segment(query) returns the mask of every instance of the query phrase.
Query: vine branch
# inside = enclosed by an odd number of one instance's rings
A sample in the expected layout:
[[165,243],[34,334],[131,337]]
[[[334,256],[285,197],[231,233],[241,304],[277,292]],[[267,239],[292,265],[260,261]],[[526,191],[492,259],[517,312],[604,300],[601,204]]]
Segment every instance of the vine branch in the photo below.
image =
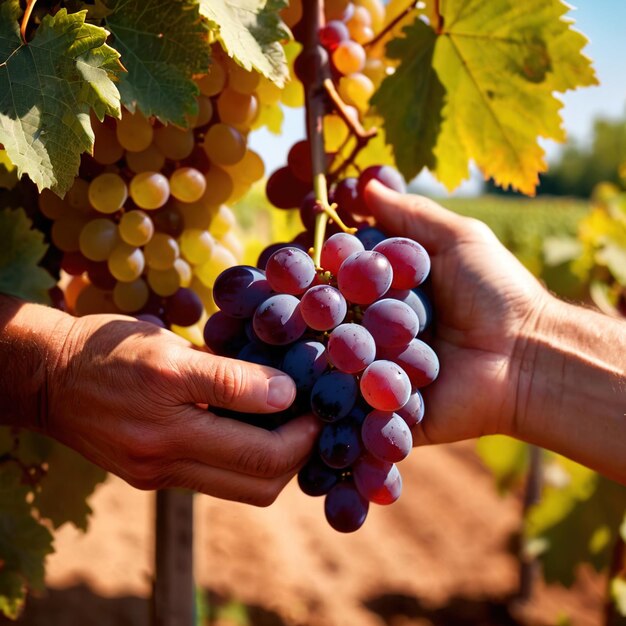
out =
[[416,9],[417,2],[414,1],[385,26],[375,37],[363,44],[363,47],[368,47],[376,45],[379,42],[402,20],[414,10]]
[[26,37],[26,30],[33,10],[37,0],[28,0],[24,15],[22,19],[20,30],[21,37],[24,44],[28,43],[27,42]]

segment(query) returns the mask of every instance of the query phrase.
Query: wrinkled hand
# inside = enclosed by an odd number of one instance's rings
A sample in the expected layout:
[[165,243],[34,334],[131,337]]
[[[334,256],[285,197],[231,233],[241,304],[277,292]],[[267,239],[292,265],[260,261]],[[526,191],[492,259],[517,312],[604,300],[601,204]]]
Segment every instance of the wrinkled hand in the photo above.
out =
[[58,335],[64,339],[49,358],[47,413],[44,417],[44,431],[138,488],[184,487],[219,497],[260,505],[269,505],[303,463],[311,450],[318,428],[312,415],[301,417],[272,432],[207,412],[202,405],[224,407],[242,412],[261,413],[275,412],[290,406],[296,393],[293,380],[274,369],[215,356],[195,349],[174,334],[127,317],[111,315],[93,315],[77,319],[67,317],[66,325]]
[[533,276],[499,242],[491,230],[482,222],[454,214],[424,197],[397,194],[374,181],[366,189],[366,202],[381,228],[390,235],[410,237],[422,244],[430,254],[432,263],[431,276],[436,323],[433,346],[439,357],[441,368],[438,380],[424,390],[426,417],[414,430],[415,444],[448,442],[494,433],[511,433],[514,428],[521,356],[527,334],[533,326],[550,296]]

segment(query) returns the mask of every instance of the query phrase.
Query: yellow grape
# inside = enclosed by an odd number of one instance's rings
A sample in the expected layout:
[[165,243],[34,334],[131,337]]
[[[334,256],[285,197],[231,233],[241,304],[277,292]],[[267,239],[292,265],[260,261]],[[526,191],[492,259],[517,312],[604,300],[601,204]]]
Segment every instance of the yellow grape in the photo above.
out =
[[87,222],[81,231],[79,238],[79,247],[82,254],[88,259],[99,262],[107,260],[113,249],[118,242],[118,233],[117,225],[111,220],[104,218],[99,218]]
[[151,145],[153,138],[153,128],[149,121],[138,111],[133,114],[124,109],[121,120],[117,121],[116,132],[116,136],[121,146],[131,152],[140,152],[147,149]]
[[72,214],[67,216],[63,216],[53,223],[51,231],[51,237],[52,241],[56,247],[65,252],[74,252],[79,250],[79,240],[80,234],[84,226],[87,221],[86,217],[79,214]]
[[185,258],[191,263],[195,265],[204,263],[210,256],[215,243],[212,235],[207,230],[193,229],[188,229],[182,232],[180,239],[180,245],[181,251]]
[[242,185],[247,188],[253,183],[263,178],[265,171],[264,163],[259,154],[251,150],[246,150],[246,152],[241,160],[233,165],[229,166],[223,166],[223,169],[232,177],[235,186]]
[[168,200],[170,193],[169,183],[167,178],[158,172],[141,172],[133,177],[130,183],[130,195],[135,204],[141,208],[150,210],[162,207]]
[[256,94],[261,104],[266,105],[271,105],[279,103],[281,98],[281,89],[271,81],[262,75],[256,90]]
[[323,121],[323,127],[325,147],[327,152],[336,152],[344,144],[350,133],[349,129],[341,117],[335,113],[324,116]]
[[133,210],[124,214],[120,220],[118,227],[119,233],[122,240],[131,245],[139,247],[146,245],[150,240],[154,233],[154,225],[150,217],[142,211],[138,210]]
[[233,204],[237,202],[241,199],[249,192],[252,185],[248,182],[240,180],[233,179],[233,190],[229,198],[228,203]]
[[214,56],[208,70],[207,74],[196,80],[197,85],[200,90],[201,94],[208,97],[215,96],[222,92],[226,84],[227,74],[225,69],[218,59]]
[[147,304],[150,294],[148,286],[141,277],[136,280],[131,282],[117,282],[113,290],[113,301],[119,310],[126,313],[132,313],[140,310]]
[[189,287],[198,295],[202,302],[205,310],[209,315],[219,310],[213,298],[212,289],[208,287],[197,277],[193,276]]
[[387,66],[381,59],[368,58],[366,61],[363,74],[369,78],[375,86],[379,85],[387,75]]
[[243,258],[245,250],[244,244],[243,244],[238,236],[231,230],[230,230],[219,239],[219,243],[231,251],[234,256],[238,259]]
[[202,198],[198,202],[192,203],[185,203],[177,202],[175,206],[182,216],[185,229],[196,228],[202,230],[208,230],[213,216],[217,211],[219,207],[210,202],[211,191],[207,190]]
[[360,6],[355,6],[349,19],[347,20],[346,24],[351,34],[351,28],[356,25],[363,26],[372,27],[372,20],[371,16],[369,12],[366,7]]
[[231,89],[225,89],[220,95],[217,100],[217,108],[220,119],[223,123],[233,125],[243,125],[248,124],[253,120],[257,113],[258,109],[258,102],[256,96],[249,94],[241,94]]
[[91,181],[88,187],[88,194],[89,202],[93,208],[102,213],[109,214],[114,213],[121,209],[128,197],[128,190],[125,182],[123,178],[117,174],[108,172],[99,175]]
[[374,33],[378,33],[383,27],[385,22],[385,15],[386,13],[385,6],[381,0],[353,0],[355,4],[366,9],[369,13],[372,28]]
[[134,173],[138,173],[150,171],[160,171],[163,167],[165,163],[165,157],[155,145],[150,145],[147,149],[140,152],[127,152],[125,156],[128,167]]
[[374,36],[374,31],[370,26],[366,26],[361,24],[356,24],[350,28],[350,35],[353,40],[359,44],[363,45],[372,40]]
[[145,266],[145,259],[142,250],[123,242],[121,242],[116,245],[108,259],[108,267],[110,272],[118,281],[127,282],[132,282],[141,276]]
[[70,209],[78,212],[89,213],[92,209],[89,198],[89,189],[90,183],[82,178],[76,178],[65,196],[65,200]]
[[172,125],[166,125],[154,131],[154,143],[166,158],[177,161],[184,159],[190,155],[193,150],[195,143],[194,135],[192,129],[181,129]]
[[284,114],[282,109],[280,106],[272,105],[264,105],[261,106],[258,114],[249,127],[254,130],[266,126],[269,131],[277,135],[281,133],[282,123],[284,119]]
[[205,286],[212,287],[218,275],[227,268],[237,264],[237,260],[230,250],[220,244],[214,246],[211,256],[208,261],[201,265],[196,267],[194,271],[196,275]]
[[255,93],[260,81],[260,74],[255,71],[249,71],[238,65],[235,61],[229,60],[228,63],[228,87],[236,92],[247,95]]
[[221,205],[212,220],[210,230],[213,235],[218,238],[222,237],[236,225],[236,217],[231,209],[230,209],[225,205]]
[[115,163],[121,159],[124,154],[124,150],[117,139],[116,132],[112,129],[103,124],[96,124],[94,128],[95,140],[93,152],[93,156],[96,162],[105,165],[110,165]]
[[206,323],[206,316],[201,321],[188,327],[183,327],[173,324],[170,326],[171,331],[175,333],[190,343],[201,348],[205,345],[203,333],[204,324]]
[[283,20],[290,29],[302,19],[302,0],[290,0],[287,6],[281,10],[280,15]]
[[201,95],[197,99],[198,110],[196,114],[188,116],[190,127],[195,128],[202,127],[209,123],[213,115],[213,104],[209,97]]
[[67,212],[67,208],[63,199],[62,199],[49,189],[45,189],[38,195],[38,205],[39,209],[44,216],[50,219],[54,220],[58,219]]
[[205,136],[203,146],[205,152],[212,162],[219,165],[232,165],[240,161],[244,156],[246,149],[246,141],[240,132],[231,126],[223,123],[212,125],[209,129]]
[[190,167],[183,167],[174,171],[170,177],[169,183],[172,196],[180,201],[189,203],[198,201],[203,195],[206,189],[206,180],[203,174],[197,169]]
[[304,106],[304,90],[301,82],[294,77],[284,85],[281,95],[281,102],[286,106],[292,108],[298,108]]
[[111,293],[102,290],[91,284],[88,284],[81,290],[76,299],[74,311],[75,315],[80,316],[104,313],[118,313],[119,311],[116,307]]
[[86,277],[78,275],[80,276],[73,276],[67,284],[64,290],[64,295],[65,303],[70,313],[74,313],[77,299],[82,290],[90,284]]
[[368,77],[361,73],[353,73],[340,78],[338,92],[346,103],[354,106],[363,113],[369,109],[369,101],[375,90],[374,84]]
[[176,268],[173,266],[164,270],[158,270],[148,267],[147,276],[148,283],[153,291],[158,295],[162,297],[167,297],[176,293],[181,286],[181,277]]
[[144,253],[146,262],[149,267],[158,270],[165,270],[171,268],[178,257],[180,253],[179,247],[177,241],[172,237],[164,233],[155,233],[150,241],[144,246]]
[[207,192],[205,195],[208,202],[214,206],[219,205],[227,201],[233,192],[234,187],[232,179],[226,171],[214,165],[204,174],[207,182]]
[[193,276],[193,273],[190,265],[182,258],[178,258],[174,263],[173,267],[179,275],[180,279],[180,287],[189,287]]
[[332,54],[333,63],[338,71],[344,75],[356,72],[361,72],[365,65],[366,55],[365,51],[361,45],[352,40],[348,40],[340,43]]

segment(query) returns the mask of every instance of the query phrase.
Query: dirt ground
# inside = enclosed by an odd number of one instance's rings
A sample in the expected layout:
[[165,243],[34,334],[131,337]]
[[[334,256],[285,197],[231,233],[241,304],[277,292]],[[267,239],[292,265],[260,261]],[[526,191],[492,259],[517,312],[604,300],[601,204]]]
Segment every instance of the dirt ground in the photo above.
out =
[[[405,487],[401,499],[390,507],[373,506],[364,527],[351,536],[334,532],[324,521],[322,500],[304,496],[293,481],[270,508],[259,509],[198,495],[195,500],[195,563],[197,584],[210,594],[212,605],[245,604],[249,626],[464,626],[551,625],[569,615],[571,626],[595,626],[601,622],[604,578],[584,571],[572,591],[538,584],[530,604],[512,609],[510,599],[517,589],[517,561],[512,554],[519,523],[520,502],[514,496],[500,497],[494,490],[492,479],[473,452],[472,443],[417,449],[400,465]],[[91,502],[95,514],[86,536],[67,526],[58,533],[55,553],[48,562],[48,592],[44,597],[31,599],[19,623],[38,626],[148,626],[154,537],[154,494],[137,491],[112,476],[97,491]]]

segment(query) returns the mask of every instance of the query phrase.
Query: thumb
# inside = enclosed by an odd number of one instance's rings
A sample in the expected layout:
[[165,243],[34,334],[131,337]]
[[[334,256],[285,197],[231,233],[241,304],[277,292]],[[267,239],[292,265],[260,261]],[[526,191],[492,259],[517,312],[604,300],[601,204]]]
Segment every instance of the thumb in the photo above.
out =
[[379,225],[390,235],[410,237],[424,246],[431,253],[435,253],[451,245],[458,239],[461,227],[461,217],[423,196],[402,194],[392,190],[375,180],[371,180],[364,189],[364,200]]
[[184,402],[211,405],[239,412],[256,413],[269,413],[284,410],[293,403],[296,393],[295,383],[289,376],[273,368],[201,352],[191,349],[180,367],[183,384]]

